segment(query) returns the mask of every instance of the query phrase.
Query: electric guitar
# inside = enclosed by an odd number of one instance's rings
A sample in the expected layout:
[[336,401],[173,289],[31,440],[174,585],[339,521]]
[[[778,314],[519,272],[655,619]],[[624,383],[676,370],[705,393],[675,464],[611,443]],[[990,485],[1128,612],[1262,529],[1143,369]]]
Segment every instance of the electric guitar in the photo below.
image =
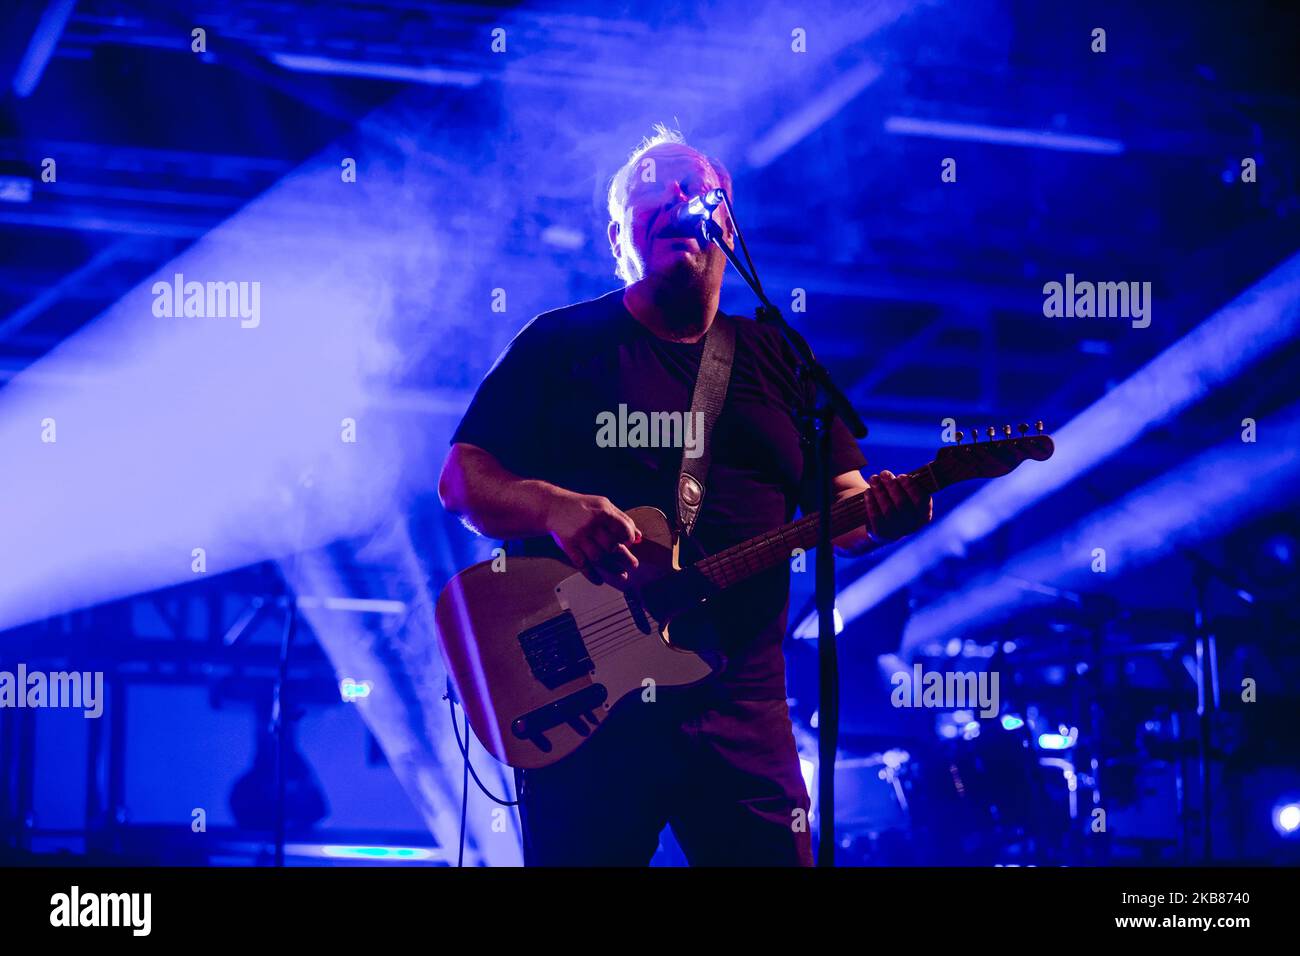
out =
[[[512,767],[534,768],[552,764],[576,750],[596,732],[614,705],[653,682],[658,687],[684,686],[702,681],[714,671],[717,660],[670,641],[668,624],[714,595],[790,559],[795,548],[809,550],[816,546],[819,516],[816,512],[681,568],[672,528],[662,511],[641,506],[626,512],[643,534],[641,543],[630,547],[640,563],[622,588],[592,583],[563,559],[510,556],[501,571],[490,562],[478,563],[450,579],[438,598],[435,617],[438,642],[471,726],[488,752]],[[931,494],[960,481],[1004,476],[1029,459],[1045,462],[1054,452],[1053,440],[1042,432],[1003,438],[989,441],[943,446],[930,463],[909,475]],[[832,534],[837,537],[867,523],[867,503],[862,493],[832,505]]]

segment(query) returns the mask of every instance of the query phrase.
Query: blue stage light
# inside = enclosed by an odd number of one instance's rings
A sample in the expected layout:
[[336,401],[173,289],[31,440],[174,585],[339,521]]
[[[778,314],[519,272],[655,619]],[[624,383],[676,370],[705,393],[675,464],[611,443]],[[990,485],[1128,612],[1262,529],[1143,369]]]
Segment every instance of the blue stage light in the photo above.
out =
[[[1109,552],[1122,556],[1133,569],[1154,560],[1176,545],[1218,534],[1260,512],[1294,483],[1300,464],[1300,402],[1280,410],[1272,421],[1277,440],[1267,447],[1243,444],[1238,437],[1225,441],[1139,487],[1121,499],[1086,516],[1075,525],[1001,565],[974,577],[966,584],[915,612],[905,626],[903,656],[957,629],[977,615],[987,623],[1005,616],[1041,596],[1023,582],[1051,582],[1057,586],[1083,583],[1091,574],[1076,556],[1088,553],[1093,542],[1106,541]],[[1049,683],[1063,684],[1066,672],[1059,666],[1047,670]],[[840,607],[853,605],[848,592],[878,570],[880,566],[840,594]],[[1251,448],[1250,468],[1242,468],[1242,448]],[[954,515],[990,489],[983,490],[961,505]]]
[[812,793],[814,788],[814,783],[816,775],[816,763],[812,760],[801,756],[799,761],[801,774],[807,792]]
[[1124,142],[1109,138],[1005,127],[983,124],[936,120],[902,116],[889,116],[884,123],[884,131],[897,135],[906,135],[1013,146],[1039,148],[1060,151],[1114,155],[1125,152]]
[[[1214,387],[1237,376],[1252,361],[1289,342],[1300,325],[1300,311],[1293,306],[1300,297],[1300,254],[1292,256],[1055,433],[1057,452],[1052,461],[1032,469],[1025,468],[976,492],[950,513],[905,543],[840,592],[836,603],[849,623],[944,560],[965,555],[969,546],[1136,440],[1143,432],[1205,396]],[[910,624],[904,647],[909,650],[940,633],[952,633],[950,609],[960,608],[959,621],[970,620],[969,590],[958,590],[947,600],[923,609]],[[1175,487],[1199,479],[1184,468],[1147,488],[1159,496],[1176,528],[1188,528],[1187,514],[1198,507],[1230,511],[1211,501],[1183,501]],[[1019,604],[1031,598],[1025,586],[1004,570],[998,596],[984,595],[985,606]],[[1297,452],[1279,435],[1270,463],[1279,482],[1290,482]],[[1215,475],[1239,470],[1242,442],[1221,447]],[[1225,496],[1247,503],[1270,500],[1266,494],[1255,489],[1244,496],[1234,487]],[[1040,568],[1022,578],[1037,582],[1056,581],[1059,569]],[[1177,538],[1162,526],[1149,536],[1167,549]],[[1241,343],[1239,348],[1224,350],[1223,342]],[[1123,515],[1127,525],[1143,524]],[[1069,568],[1078,566],[1071,554]],[[1254,460],[1249,474],[1260,466]],[[1142,504],[1136,494],[1132,505]]]
[[302,855],[344,860],[378,860],[394,862],[433,860],[437,854],[430,848],[374,846],[322,845],[318,846],[301,845],[293,848]]

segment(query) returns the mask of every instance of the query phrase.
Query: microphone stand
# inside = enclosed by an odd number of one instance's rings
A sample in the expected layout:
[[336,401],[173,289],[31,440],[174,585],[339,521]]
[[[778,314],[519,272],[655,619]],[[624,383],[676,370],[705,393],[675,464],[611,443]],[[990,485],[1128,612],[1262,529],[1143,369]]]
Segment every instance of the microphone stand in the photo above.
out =
[[1179,552],[1189,559],[1193,567],[1194,621],[1198,730],[1198,752],[1201,776],[1202,865],[1213,865],[1212,813],[1213,797],[1213,769],[1216,758],[1214,731],[1221,704],[1216,639],[1210,620],[1209,587],[1214,578],[1228,586],[1238,599],[1249,606],[1254,605],[1254,596],[1239,578],[1190,548],[1178,548]]
[[797,409],[804,446],[816,448],[819,531],[816,561],[816,602],[818,617],[819,693],[818,720],[818,867],[834,867],[835,858],[835,769],[839,729],[839,680],[834,615],[835,581],[831,523],[832,487],[832,425],[837,415],[856,439],[865,439],[868,430],[846,397],[815,357],[810,345],[788,322],[764,292],[738,224],[728,194],[721,193],[747,264],[747,270],[724,240],[722,229],[709,215],[700,221],[700,237],[717,245],[759,300],[756,321],[777,327],[797,355],[796,375],[799,381],[815,385],[815,395]]

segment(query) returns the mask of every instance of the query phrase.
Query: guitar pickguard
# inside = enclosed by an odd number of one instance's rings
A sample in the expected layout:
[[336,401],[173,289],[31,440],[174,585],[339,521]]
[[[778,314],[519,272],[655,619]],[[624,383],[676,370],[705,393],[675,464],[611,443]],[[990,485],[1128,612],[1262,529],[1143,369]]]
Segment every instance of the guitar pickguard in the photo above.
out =
[[598,625],[603,633],[630,628],[646,635],[659,632],[659,627],[648,615],[635,591],[621,592],[611,586],[594,584],[581,574],[576,574],[562,582],[555,588],[557,601],[562,609],[571,613],[582,632]]

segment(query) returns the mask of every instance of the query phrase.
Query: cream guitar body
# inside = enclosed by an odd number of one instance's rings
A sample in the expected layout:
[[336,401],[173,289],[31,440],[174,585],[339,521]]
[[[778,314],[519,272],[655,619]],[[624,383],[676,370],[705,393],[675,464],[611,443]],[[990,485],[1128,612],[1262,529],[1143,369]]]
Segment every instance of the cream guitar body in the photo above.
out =
[[503,762],[522,769],[547,765],[574,751],[597,729],[615,703],[627,695],[642,693],[649,680],[657,687],[689,685],[708,677],[713,669],[701,656],[669,645],[666,621],[657,620],[640,599],[642,589],[675,573],[672,532],[662,511],[644,507],[627,512],[644,537],[632,550],[640,563],[624,592],[612,586],[593,584],[566,562],[551,558],[509,557],[503,571],[493,571],[491,561],[476,564],[451,579],[437,601],[436,620],[439,643],[471,725],[485,748]]

